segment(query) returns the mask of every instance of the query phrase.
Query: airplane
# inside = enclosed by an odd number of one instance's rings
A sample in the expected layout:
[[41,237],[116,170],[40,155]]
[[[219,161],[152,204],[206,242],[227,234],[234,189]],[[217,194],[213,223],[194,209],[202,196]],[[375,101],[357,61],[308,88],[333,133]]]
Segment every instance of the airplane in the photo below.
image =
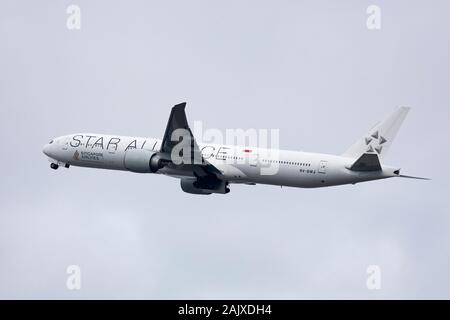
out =
[[[186,102],[174,106],[171,111],[164,135],[162,139],[87,133],[76,133],[55,138],[43,147],[43,153],[49,157],[51,169],[74,166],[129,171],[137,173],[149,173],[162,174],[180,179],[181,190],[193,194],[225,194],[229,192],[231,184],[245,184],[250,185],[261,184],[305,188],[315,188],[351,184],[394,177],[398,177],[429,180],[428,178],[400,175],[400,168],[385,165],[380,162],[386,154],[410,108],[400,107],[375,126],[340,155],[336,155],[272,149],[243,146],[197,143],[188,124],[185,110]],[[263,168],[275,168],[269,173],[264,175]]]

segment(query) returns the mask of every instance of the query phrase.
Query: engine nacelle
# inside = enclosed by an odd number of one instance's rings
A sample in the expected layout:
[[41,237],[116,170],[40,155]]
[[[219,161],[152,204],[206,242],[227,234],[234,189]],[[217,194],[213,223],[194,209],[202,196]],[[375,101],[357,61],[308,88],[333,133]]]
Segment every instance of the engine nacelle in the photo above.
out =
[[149,150],[143,149],[130,149],[125,152],[124,160],[124,164],[125,168],[132,172],[143,173],[156,173],[160,169],[164,167],[171,162],[170,158],[166,155],[161,153]]
[[187,179],[181,179],[180,182],[181,188],[184,192],[194,194],[200,194],[207,195],[212,193],[213,192],[209,192],[203,189],[200,189],[194,186],[195,180]]
[[152,173],[156,173],[159,169],[161,169],[171,162],[171,160],[169,156],[165,154],[160,153],[156,153],[150,158],[149,167],[150,165],[150,170]]
[[149,173],[153,172],[150,163],[152,158],[157,155],[157,152],[152,151],[144,149],[130,149],[125,152],[124,160],[124,164],[125,168],[132,172],[143,173]]
[[227,185],[228,184],[224,181],[222,182],[213,189],[207,188],[202,188],[202,187],[197,180],[193,179],[181,179],[180,182],[181,188],[184,192],[194,194],[202,194],[207,195],[213,193],[217,193],[224,194],[229,192],[230,190]]

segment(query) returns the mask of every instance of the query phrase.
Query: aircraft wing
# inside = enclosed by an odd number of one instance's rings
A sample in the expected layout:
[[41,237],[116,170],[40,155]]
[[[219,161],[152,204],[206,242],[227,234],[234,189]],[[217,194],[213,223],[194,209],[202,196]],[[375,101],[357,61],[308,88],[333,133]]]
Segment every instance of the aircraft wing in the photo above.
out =
[[[181,156],[184,162],[180,164],[173,163],[169,165],[170,168],[185,171],[191,171],[194,176],[201,180],[207,181],[209,186],[214,181],[218,180],[217,175],[221,173],[217,168],[204,159],[189,126],[185,112],[186,103],[184,102],[174,106],[171,111],[162,142],[160,152],[167,157],[173,158],[174,156]],[[183,144],[183,149],[181,153],[185,152],[187,150],[189,154],[182,154],[180,155],[180,143]]]
[[185,102],[176,105],[172,108],[166,128],[163,138],[161,146],[161,152],[167,153],[171,153],[175,145],[178,144],[181,139],[177,139],[173,136],[176,130],[179,130],[179,135],[183,137],[183,139],[190,139],[192,146],[192,156],[197,152],[201,154],[199,149],[196,143],[187,121],[185,110],[186,103]]

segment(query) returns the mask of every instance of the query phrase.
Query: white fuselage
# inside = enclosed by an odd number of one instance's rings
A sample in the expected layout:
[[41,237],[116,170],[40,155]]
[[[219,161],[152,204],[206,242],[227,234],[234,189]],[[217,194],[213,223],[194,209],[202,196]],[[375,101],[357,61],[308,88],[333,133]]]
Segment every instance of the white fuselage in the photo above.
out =
[[[348,169],[356,159],[333,155],[283,150],[264,149],[260,148],[198,143],[201,152],[204,159],[220,170],[221,174],[220,178],[230,183],[263,184],[309,188],[356,183],[366,181],[394,177],[396,168],[383,166],[382,171],[369,172],[353,171]],[[99,134],[80,133],[58,137],[44,147],[44,152],[53,163],[85,167],[128,171],[124,163],[126,152],[131,149],[142,149],[154,151],[159,151],[162,140],[153,138],[119,136]],[[157,172],[182,179],[185,173],[165,168]]]

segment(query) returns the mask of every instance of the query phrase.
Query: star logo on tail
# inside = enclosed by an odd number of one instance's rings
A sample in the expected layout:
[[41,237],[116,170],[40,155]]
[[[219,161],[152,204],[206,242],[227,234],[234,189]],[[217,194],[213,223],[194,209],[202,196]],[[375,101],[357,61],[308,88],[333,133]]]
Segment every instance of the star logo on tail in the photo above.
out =
[[382,136],[378,129],[376,131],[372,133],[369,137],[365,137],[365,143],[367,147],[366,153],[367,152],[375,152],[380,155],[383,149],[383,144],[387,142],[386,138]]

